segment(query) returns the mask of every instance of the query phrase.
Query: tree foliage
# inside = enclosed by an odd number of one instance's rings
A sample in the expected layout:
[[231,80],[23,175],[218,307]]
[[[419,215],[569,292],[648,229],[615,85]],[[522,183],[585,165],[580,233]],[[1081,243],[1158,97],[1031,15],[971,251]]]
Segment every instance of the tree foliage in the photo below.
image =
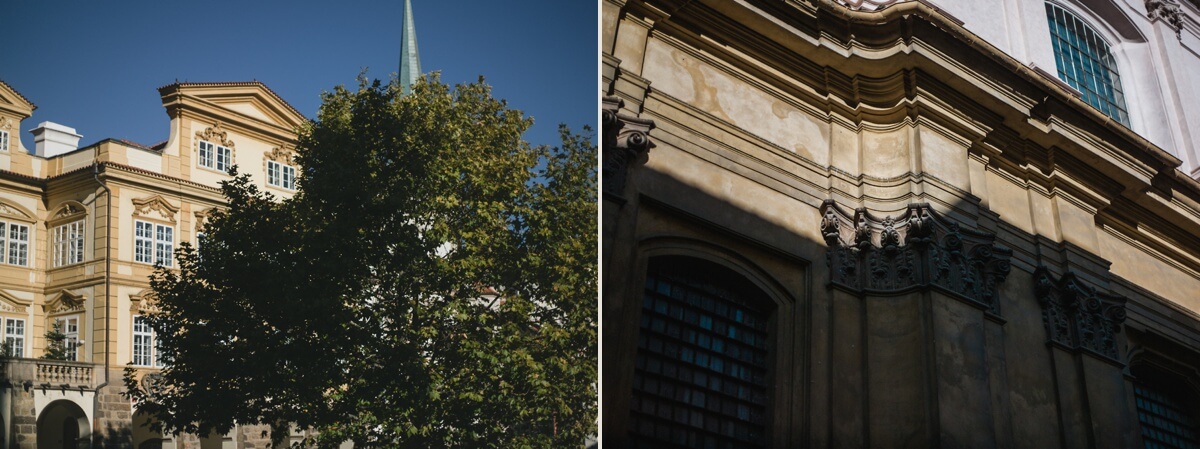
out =
[[[47,344],[44,352],[41,359],[67,361],[70,342],[67,341],[67,335],[62,332],[61,322],[55,321],[49,330],[44,334]],[[6,348],[7,353],[12,348]]]
[[533,121],[494,98],[484,80],[451,88],[432,76],[404,96],[398,84],[361,81],[357,92],[340,87],[324,94],[317,120],[301,130],[296,151],[301,173],[296,196],[282,202],[261,191],[243,174],[222,185],[229,207],[206,223],[200,251],[181,244],[176,270],[158,268],[151,281],[161,312],[149,318],[168,366],[162,372],[153,395],[138,387],[135,371],[127,369],[126,384],[139,409],[151,413],[166,430],[203,434],[227,432],[235,422],[275,423],[274,438],[281,439],[288,423],[317,429],[322,448],[352,439],[357,447],[578,447],[595,431],[597,255],[595,148],[589,139],[561,127],[562,147],[532,147],[520,137]]

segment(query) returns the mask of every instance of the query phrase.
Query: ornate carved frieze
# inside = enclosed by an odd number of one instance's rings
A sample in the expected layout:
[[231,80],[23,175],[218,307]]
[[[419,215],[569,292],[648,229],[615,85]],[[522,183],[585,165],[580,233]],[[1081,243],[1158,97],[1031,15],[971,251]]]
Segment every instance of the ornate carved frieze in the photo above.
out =
[[286,165],[293,165],[294,152],[287,150],[277,147],[273,147],[270,151],[264,152],[264,157],[268,160],[274,161]]
[[1174,0],[1146,0],[1145,5],[1148,17],[1152,21],[1157,20],[1161,20],[1176,32],[1178,38],[1180,37],[1183,21],[1179,4]]
[[933,287],[950,293],[997,314],[996,289],[1009,273],[1011,250],[995,243],[993,234],[961,228],[957,223],[943,219],[927,204],[911,204],[900,217],[887,216],[881,219],[861,207],[850,214],[828,199],[822,206],[821,232],[828,246],[827,259],[833,285],[858,292],[876,294],[897,294],[914,288]]
[[155,195],[150,197],[141,199],[133,199],[132,202],[134,206],[134,215],[149,216],[152,211],[157,212],[164,220],[175,223],[175,215],[180,209],[172,205],[160,195]]
[[616,97],[602,97],[602,111],[603,115],[602,132],[603,169],[602,174],[604,194],[620,198],[624,188],[630,162],[636,160],[639,156],[655,146],[648,136],[648,132],[655,127],[653,121],[629,116],[619,113],[624,101]]
[[7,117],[2,117],[4,118],[0,118],[0,129],[9,130],[13,128],[13,123],[11,119]]
[[234,142],[228,139],[228,132],[223,129],[220,122],[216,122],[212,127],[208,127],[203,131],[198,131],[194,134],[198,139],[216,143],[216,144],[233,149],[235,146]]
[[158,303],[157,297],[152,289],[144,289],[136,294],[130,295],[131,311],[144,315],[157,314],[160,310]]
[[49,315],[72,312],[76,312],[83,311],[84,307],[85,297],[64,289],[56,296],[43,305],[43,312]]
[[51,219],[53,221],[69,219],[74,217],[74,216],[83,214],[84,210],[77,205],[68,203],[61,208]]
[[1083,283],[1070,271],[1057,281],[1046,267],[1039,267],[1034,274],[1036,296],[1042,307],[1043,318],[1047,332],[1048,340],[1070,349],[1082,349],[1117,362],[1121,362],[1117,348],[1116,337],[1126,316],[1125,309],[1126,298],[1099,292]]

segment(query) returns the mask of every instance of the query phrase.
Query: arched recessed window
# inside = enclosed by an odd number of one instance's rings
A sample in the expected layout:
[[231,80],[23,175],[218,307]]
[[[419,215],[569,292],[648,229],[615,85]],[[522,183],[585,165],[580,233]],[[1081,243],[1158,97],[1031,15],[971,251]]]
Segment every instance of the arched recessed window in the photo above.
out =
[[1046,11],[1051,33],[1058,75],[1063,80],[1082,93],[1083,100],[1100,110],[1104,114],[1125,125],[1129,125],[1128,114],[1115,60],[1111,54],[1109,44],[1090,26],[1073,14],[1054,4],[1046,3]]
[[1197,421],[1196,394],[1183,384],[1181,379],[1144,367],[1135,367],[1133,372],[1135,376],[1134,387],[1138,416],[1145,448],[1180,449],[1189,448],[1193,449],[1200,448],[1200,428]]
[[631,435],[635,447],[748,448],[765,447],[765,419],[767,408],[768,319],[772,303],[764,292],[743,276],[723,266],[690,257],[663,256],[650,259],[644,292],[631,407]]

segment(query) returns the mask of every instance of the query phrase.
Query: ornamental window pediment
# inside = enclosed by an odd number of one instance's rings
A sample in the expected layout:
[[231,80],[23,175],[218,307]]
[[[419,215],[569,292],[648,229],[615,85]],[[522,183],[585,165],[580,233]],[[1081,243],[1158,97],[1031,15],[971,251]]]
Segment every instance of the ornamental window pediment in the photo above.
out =
[[47,301],[43,306],[43,312],[49,315],[78,312],[83,311],[86,297],[82,295],[76,294],[68,290],[64,290],[59,293]]
[[145,198],[132,200],[134,207],[134,215],[151,218],[159,218],[174,224],[176,220],[175,217],[180,208],[172,205],[160,195],[155,195]]
[[28,307],[33,301],[22,300],[4,291],[0,290],[0,312],[18,313],[23,314],[27,313]]
[[229,139],[228,132],[224,130],[219,122],[195,134],[197,141],[195,149],[197,153],[197,166],[223,172],[228,172],[234,164],[235,150],[235,143]]

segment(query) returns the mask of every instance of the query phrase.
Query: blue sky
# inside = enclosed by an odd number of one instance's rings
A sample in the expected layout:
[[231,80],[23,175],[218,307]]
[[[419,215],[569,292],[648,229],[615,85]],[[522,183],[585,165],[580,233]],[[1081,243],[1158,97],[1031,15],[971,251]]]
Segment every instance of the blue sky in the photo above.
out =
[[[5,3],[6,35],[10,40],[0,47],[0,77],[39,107],[21,125],[21,138],[28,149],[33,147],[29,130],[46,120],[74,127],[82,135],[81,146],[112,136],[150,145],[167,138],[169,121],[156,88],[177,81],[262,81],[309,118],[315,117],[322,93],[340,84],[355,87],[355,78],[364,67],[368,77],[386,79],[397,71],[403,0],[283,1],[131,1],[24,0]],[[473,0],[412,0],[422,70],[440,70],[444,83],[469,83],[482,74],[497,96],[536,120],[526,137],[531,143],[558,145],[557,124],[565,123],[578,133],[583,125],[598,126],[597,3],[584,0],[497,1]]]

